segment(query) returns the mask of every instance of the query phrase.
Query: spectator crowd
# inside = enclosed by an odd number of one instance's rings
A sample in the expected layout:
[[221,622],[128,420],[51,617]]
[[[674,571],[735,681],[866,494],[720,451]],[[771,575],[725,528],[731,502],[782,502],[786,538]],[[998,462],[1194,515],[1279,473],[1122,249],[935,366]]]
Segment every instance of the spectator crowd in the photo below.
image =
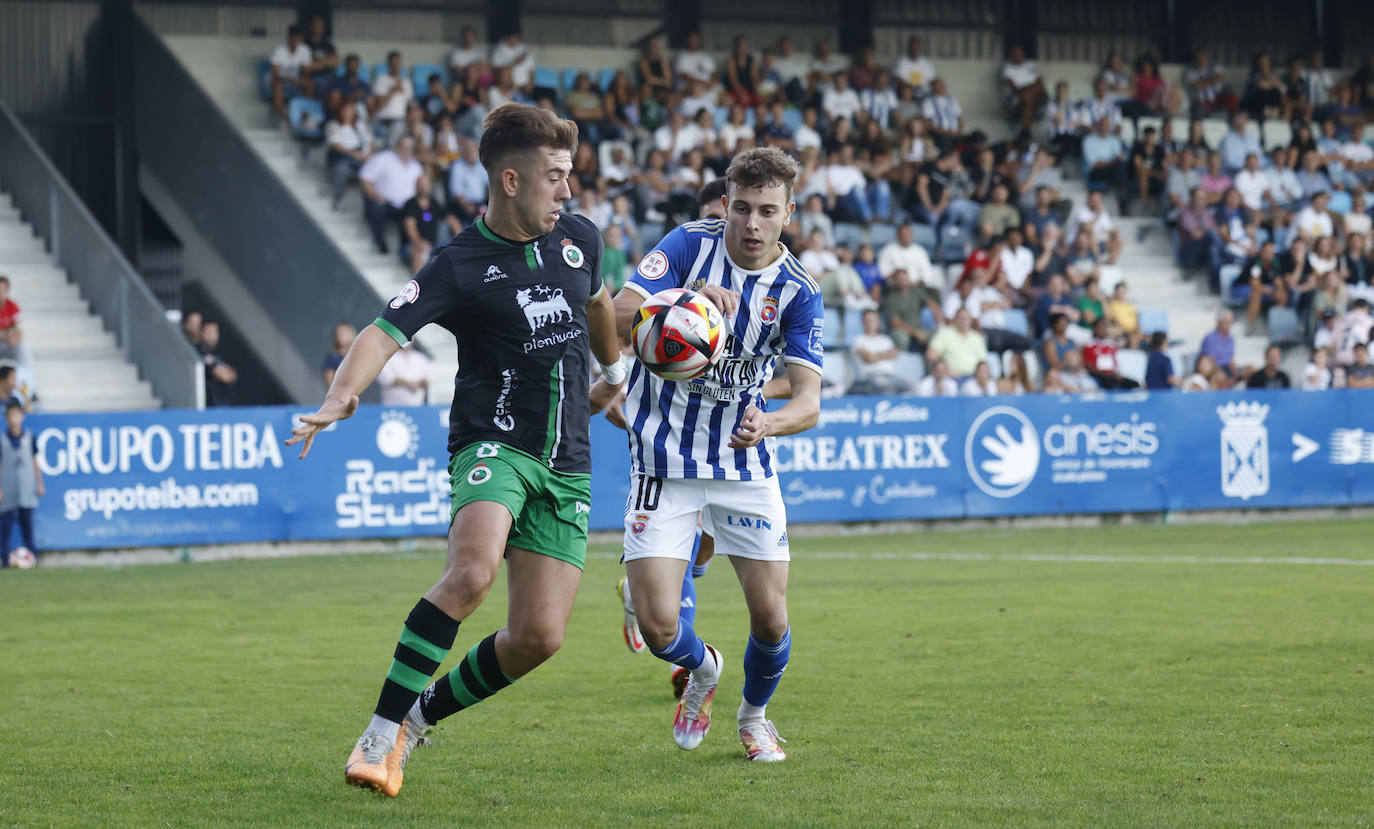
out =
[[[614,290],[667,229],[697,217],[697,191],[724,174],[732,154],[751,146],[779,147],[798,158],[797,205],[783,239],[821,286],[838,326],[828,324],[827,345],[850,349],[853,369],[830,393],[1007,394],[1147,388],[1188,390],[1287,385],[1279,350],[1257,368],[1236,365],[1229,311],[1197,349],[1193,371],[1177,376],[1164,331],[1143,330],[1135,298],[1115,267],[1125,245],[1114,217],[1133,213],[1162,217],[1184,268],[1202,275],[1257,329],[1269,308],[1289,309],[1298,320],[1289,345],[1316,345],[1302,388],[1363,384],[1374,259],[1369,244],[1374,147],[1365,141],[1364,119],[1374,108],[1374,57],[1350,78],[1338,81],[1316,52],[1275,71],[1268,54],[1257,55],[1243,90],[1232,90],[1204,49],[1173,83],[1152,56],[1111,55],[1085,98],[1074,100],[1068,82],[1048,82],[1019,46],[1011,48],[998,79],[1013,139],[997,142],[966,121],[959,97],[915,36],[894,65],[878,65],[871,48],[840,56],[823,40],[805,55],[785,36],[762,50],[741,34],[723,61],[704,50],[696,32],[672,56],[650,38],[633,67],[571,73],[565,90],[557,72],[541,69],[517,33],[488,46],[468,27],[444,68],[413,80],[401,52],[389,53],[384,71],[369,77],[356,54],[339,57],[316,17],[273,52],[273,105],[279,118],[292,93],[321,100],[329,182],[337,206],[356,177],[376,249],[387,253],[394,232],[402,262],[417,270],[434,247],[485,210],[487,179],[476,157],[482,117],[507,100],[545,107],[578,122],[582,141],[573,157],[572,209],[595,221],[606,241],[605,279]],[[1291,140],[1266,149],[1255,132],[1288,123]],[[1083,178],[1089,195],[1077,208],[1063,193],[1065,177]],[[1202,119],[1228,118],[1228,131],[1212,148]],[[1122,371],[1126,351],[1144,353],[1144,371]],[[1187,135],[1175,135],[1173,116],[1189,117]]]

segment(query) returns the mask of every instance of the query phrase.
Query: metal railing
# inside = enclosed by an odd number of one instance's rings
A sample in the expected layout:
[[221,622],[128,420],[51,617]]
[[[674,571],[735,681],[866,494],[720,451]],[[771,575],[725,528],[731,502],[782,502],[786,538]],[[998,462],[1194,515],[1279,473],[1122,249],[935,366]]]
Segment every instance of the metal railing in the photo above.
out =
[[167,318],[151,290],[4,102],[0,100],[0,185],[12,198],[24,219],[44,239],[57,264],[65,271],[106,327],[113,333],[126,359],[134,363],[165,406],[179,408],[204,408],[204,379],[202,362],[195,350]]

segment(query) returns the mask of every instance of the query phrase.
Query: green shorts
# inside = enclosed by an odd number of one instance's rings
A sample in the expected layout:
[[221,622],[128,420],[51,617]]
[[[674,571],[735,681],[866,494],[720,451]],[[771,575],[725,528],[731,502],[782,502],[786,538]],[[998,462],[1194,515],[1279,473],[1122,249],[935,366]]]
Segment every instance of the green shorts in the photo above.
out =
[[450,461],[451,501],[450,522],[462,506],[479,501],[497,502],[505,506],[514,518],[508,539],[512,546],[568,562],[580,569],[584,569],[590,507],[590,475],[557,472],[532,456],[502,443],[480,442],[463,447]]

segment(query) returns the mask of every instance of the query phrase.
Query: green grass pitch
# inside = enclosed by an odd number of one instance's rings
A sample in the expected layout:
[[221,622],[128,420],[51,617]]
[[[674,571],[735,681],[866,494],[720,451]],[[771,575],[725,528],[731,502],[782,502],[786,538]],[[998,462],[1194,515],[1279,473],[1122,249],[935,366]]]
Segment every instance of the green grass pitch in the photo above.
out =
[[[699,630],[726,653],[727,667],[712,732],[698,751],[682,752],[672,744],[668,668],[648,655],[631,655],[620,640],[614,548],[595,544],[564,647],[550,663],[492,700],[447,721],[412,759],[401,796],[393,801],[343,785],[342,762],[368,718],[404,616],[440,571],[441,554],[367,555],[84,570],[0,571],[0,825],[536,825],[540,826],[1353,825],[1374,823],[1374,565],[1374,521],[953,532],[795,538],[790,597],[794,640],[791,666],[768,712],[788,742],[789,761],[773,766],[747,764],[733,730],[747,620],[737,585],[724,558],[700,582]],[[498,584],[481,610],[463,625],[448,665],[505,619],[504,584]]]

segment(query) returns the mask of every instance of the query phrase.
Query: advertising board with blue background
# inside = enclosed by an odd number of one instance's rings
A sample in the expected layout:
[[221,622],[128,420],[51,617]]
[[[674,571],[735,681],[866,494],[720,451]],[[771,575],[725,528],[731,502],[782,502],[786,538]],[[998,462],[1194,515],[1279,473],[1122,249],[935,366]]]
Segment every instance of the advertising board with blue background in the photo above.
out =
[[[1334,391],[1321,393],[1127,394],[1084,397],[1033,396],[978,399],[848,398],[824,401],[818,426],[800,435],[770,439],[784,500],[792,523],[1266,507],[1374,504],[1374,391]],[[47,487],[35,520],[40,549],[83,549],[316,539],[350,539],[444,535],[448,524],[447,409],[371,407],[321,434],[305,461],[283,443],[301,409],[277,407],[80,415],[37,415],[30,418]],[[619,529],[628,489],[628,454],[625,434],[600,417],[593,420],[592,529]]]

